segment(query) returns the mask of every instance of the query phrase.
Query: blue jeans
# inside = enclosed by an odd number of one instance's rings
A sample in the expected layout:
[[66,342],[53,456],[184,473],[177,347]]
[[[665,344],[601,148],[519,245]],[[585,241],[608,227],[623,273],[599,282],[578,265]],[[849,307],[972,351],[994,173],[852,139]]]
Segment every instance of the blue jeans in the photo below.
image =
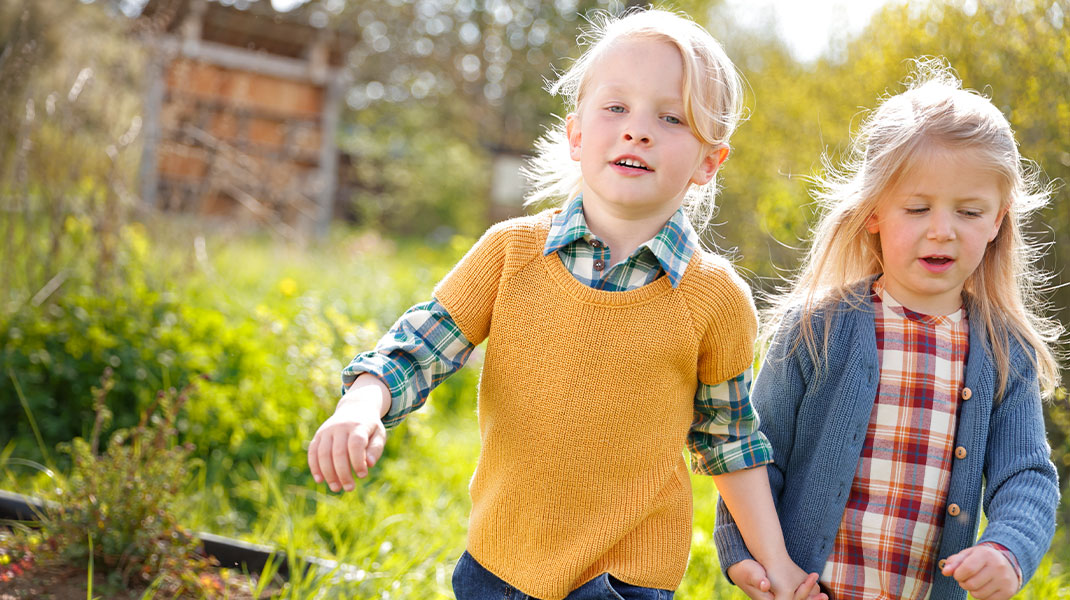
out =
[[[457,600],[538,600],[527,595],[505,582],[483,567],[466,550],[458,561],[452,577],[453,589]],[[566,600],[672,600],[674,591],[640,587],[621,582],[606,572],[569,593]]]

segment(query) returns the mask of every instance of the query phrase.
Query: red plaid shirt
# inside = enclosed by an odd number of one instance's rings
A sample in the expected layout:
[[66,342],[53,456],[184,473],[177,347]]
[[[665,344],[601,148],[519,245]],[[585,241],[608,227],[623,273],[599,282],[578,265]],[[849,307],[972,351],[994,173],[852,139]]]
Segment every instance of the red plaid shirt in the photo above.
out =
[[839,599],[927,599],[944,519],[947,491],[949,486],[958,401],[968,345],[968,325],[964,309],[948,316],[929,316],[916,313],[900,305],[884,289],[882,279],[873,285],[877,348],[880,362],[880,381],[869,424],[867,436],[840,528],[819,581],[831,597]]

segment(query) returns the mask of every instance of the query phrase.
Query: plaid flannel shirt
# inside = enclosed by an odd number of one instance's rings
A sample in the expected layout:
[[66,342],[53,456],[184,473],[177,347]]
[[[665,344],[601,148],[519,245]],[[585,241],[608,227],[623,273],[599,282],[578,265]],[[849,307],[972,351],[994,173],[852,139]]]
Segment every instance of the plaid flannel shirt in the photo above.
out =
[[[383,420],[387,427],[396,426],[404,417],[424,404],[432,389],[463,366],[474,349],[442,305],[433,299],[409,308],[379,341],[374,350],[357,355],[343,371],[343,393],[359,374],[366,372],[381,378],[391,392],[391,408]],[[554,217],[543,254],[558,253],[563,264],[576,279],[592,288],[608,291],[627,291],[650,283],[665,274],[676,288],[698,244],[698,237],[682,210],[678,210],[655,236],[643,244],[625,260],[610,268],[610,248],[590,231],[583,216],[582,199],[578,196]],[[752,369],[747,370],[725,381],[710,385],[699,382],[694,402],[694,417],[688,439],[692,468],[697,473],[715,475],[763,465],[771,461],[771,446],[758,429],[759,421],[749,399]]]

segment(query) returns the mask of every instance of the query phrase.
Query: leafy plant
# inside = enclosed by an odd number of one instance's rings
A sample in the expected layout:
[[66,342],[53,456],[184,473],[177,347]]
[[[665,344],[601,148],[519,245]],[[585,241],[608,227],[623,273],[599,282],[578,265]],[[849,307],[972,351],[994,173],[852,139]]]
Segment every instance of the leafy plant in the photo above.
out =
[[113,371],[106,370],[98,386],[93,389],[94,420],[90,439],[77,438],[59,448],[72,459],[70,475],[61,480],[59,488],[42,515],[40,560],[90,565],[90,578],[94,569],[107,573],[109,584],[116,587],[145,586],[160,578],[172,594],[204,587],[197,574],[212,566],[212,561],[199,552],[199,541],[177,522],[175,507],[187,480],[191,447],[176,444],[175,419],[195,387],[161,392],[134,428],[115,431],[102,451],[100,434],[112,416],[104,401],[115,383]]

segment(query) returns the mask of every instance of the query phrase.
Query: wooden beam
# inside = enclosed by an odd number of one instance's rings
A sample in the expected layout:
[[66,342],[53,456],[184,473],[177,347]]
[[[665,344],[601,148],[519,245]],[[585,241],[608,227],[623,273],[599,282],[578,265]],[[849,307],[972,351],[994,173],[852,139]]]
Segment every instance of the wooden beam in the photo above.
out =
[[338,151],[335,138],[340,118],[345,91],[350,83],[348,77],[333,77],[328,80],[322,116],[320,161],[318,177],[320,181],[317,197],[317,213],[314,225],[314,233],[321,237],[326,233],[332,216],[338,177],[337,171]]
[[139,175],[142,205],[151,208],[157,207],[158,178],[157,149],[160,139],[160,117],[165,91],[163,59],[159,54],[154,53],[148,63],[146,71],[146,88],[144,97],[143,136],[142,156],[139,168]]
[[159,35],[152,38],[148,43],[168,57],[181,56],[227,68],[244,70],[270,76],[322,85],[341,77],[344,71],[338,68],[314,69],[307,60],[278,56],[273,56],[263,52],[255,52],[218,43],[199,40],[182,40],[172,35]]

